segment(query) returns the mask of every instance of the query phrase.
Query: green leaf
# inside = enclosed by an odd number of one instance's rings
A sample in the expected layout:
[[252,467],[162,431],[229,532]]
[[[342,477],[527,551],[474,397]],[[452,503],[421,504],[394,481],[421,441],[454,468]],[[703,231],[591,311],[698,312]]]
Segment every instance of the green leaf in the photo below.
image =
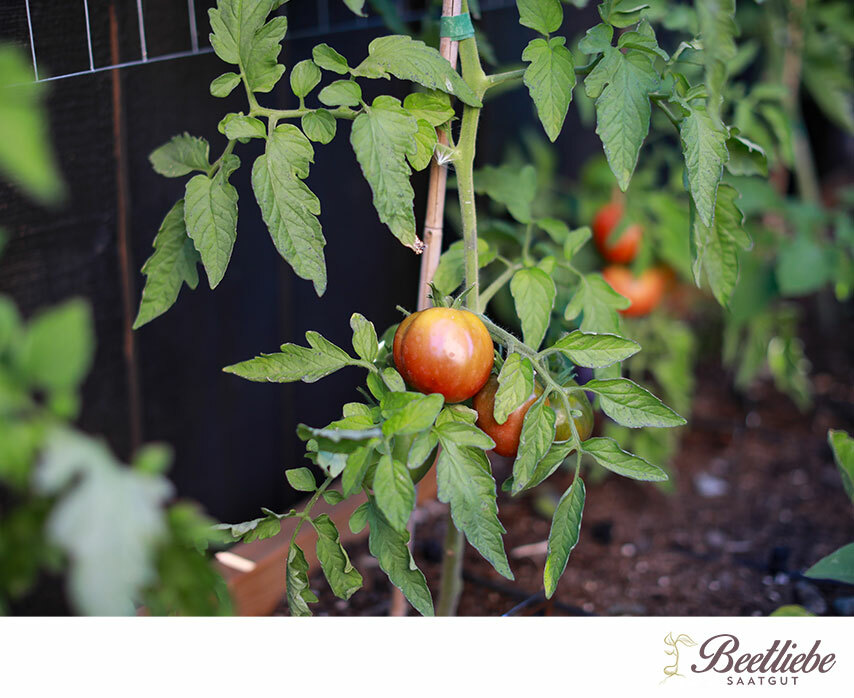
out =
[[147,277],[138,313],[132,328],[137,329],[167,311],[176,301],[184,282],[191,290],[198,286],[198,275],[197,264],[201,261],[200,257],[187,233],[184,218],[184,200],[180,199],[167,213],[154,240],[154,253],[147,259],[142,268],[142,273]]
[[559,0],[516,0],[517,7],[519,14],[519,23],[544,35],[554,32],[561,26],[563,19],[563,11]]
[[237,233],[238,197],[237,191],[228,181],[229,176],[239,165],[239,160],[235,155],[231,155],[222,162],[218,172],[211,178],[203,174],[197,175],[188,181],[185,188],[184,211],[186,229],[201,257],[211,289],[215,288],[222,279],[229,263]]
[[193,137],[185,133],[174,137],[167,143],[159,147],[150,154],[149,159],[155,171],[159,174],[166,177],[178,177],[183,176],[193,171],[207,172],[210,168],[209,155],[209,144],[205,139]]
[[[463,282],[465,274],[465,261],[464,244],[462,240],[457,240],[449,246],[440,258],[432,283],[441,293],[449,295],[459,287]],[[487,242],[482,238],[478,238],[478,262],[481,269],[495,259],[495,251],[491,250]]]
[[714,221],[711,227],[707,226],[695,215],[693,222],[692,246],[695,252],[693,266],[694,279],[699,283],[701,271],[705,271],[710,286],[715,297],[721,305],[726,306],[733,293],[738,277],[738,267],[737,246],[748,249],[751,245],[750,240],[742,226],[743,216],[736,203],[739,193],[728,184],[720,184],[716,201]]
[[379,346],[376,331],[373,324],[365,318],[360,313],[355,313],[351,316],[350,325],[353,331],[353,347],[359,357],[369,362],[375,361],[379,352]]
[[452,94],[470,106],[481,107],[482,103],[469,86],[438,51],[422,42],[405,35],[391,35],[372,40],[368,48],[369,56],[352,71],[352,75],[372,78],[394,76],[401,79],[417,83],[429,88]]
[[584,226],[569,233],[563,245],[563,251],[565,259],[572,260],[575,255],[592,237],[592,232],[588,226]]
[[588,30],[585,35],[578,43],[578,49],[585,54],[591,55],[605,52],[611,45],[613,37],[613,27],[605,23],[601,23]]
[[626,378],[616,378],[603,380],[595,379],[589,381],[583,386],[584,390],[596,393],[600,398],[600,406],[607,415],[623,426],[632,427],[674,427],[686,424],[686,420],[668,407],[646,389]]
[[327,503],[332,506],[336,505],[345,500],[345,498],[342,493],[336,490],[327,490],[322,493],[323,500]]
[[734,38],[738,31],[735,22],[736,0],[701,0],[694,3],[697,15],[702,46],[701,58],[705,64],[705,84],[709,93],[709,109],[714,119],[718,120],[722,98],[721,94],[727,75],[727,65],[736,57],[737,49]]
[[650,6],[645,3],[640,3],[635,0],[604,0],[597,8],[602,19],[615,27],[624,28],[637,23],[640,18],[642,10]]
[[810,612],[800,605],[784,605],[773,611],[770,615],[772,617],[815,617],[814,613]]
[[527,490],[532,489],[549,477],[565,460],[570,453],[575,450],[574,446],[571,440],[564,442],[553,442],[546,454],[537,465],[529,481],[523,489]]
[[357,534],[361,532],[368,523],[368,502],[363,502],[354,510],[349,519],[348,525],[353,534]]
[[476,193],[485,194],[495,201],[506,206],[510,214],[521,223],[530,223],[533,219],[531,208],[537,191],[537,176],[536,169],[531,165],[526,165],[520,169],[515,165],[503,165],[499,167],[488,166],[476,172],[474,177]]
[[424,616],[434,616],[432,599],[423,574],[416,566],[408,546],[409,531],[397,532],[386,520],[373,498],[368,499],[367,517],[370,528],[369,539],[369,550],[394,585],[401,590],[413,607]]
[[297,98],[305,98],[319,83],[321,79],[321,71],[312,60],[302,60],[293,67],[290,77],[290,83],[292,91]]
[[286,470],[286,478],[291,487],[299,491],[306,492],[314,492],[317,488],[315,478],[309,468],[303,467],[299,468]]
[[337,130],[337,123],[335,117],[328,111],[324,109],[318,109],[307,113],[302,117],[301,122],[302,129],[306,136],[312,141],[327,144],[333,140]]
[[357,106],[361,103],[362,97],[361,89],[355,81],[349,80],[337,80],[323,88],[318,95],[319,101],[327,106],[343,106],[352,107]]
[[217,129],[224,135],[231,140],[246,138],[266,138],[267,134],[267,129],[263,122],[253,117],[245,116],[241,114],[227,114],[221,121]]
[[74,390],[80,385],[91,367],[94,356],[94,328],[92,315],[89,305],[81,299],[73,299],[42,312],[29,322],[20,343],[17,359],[21,373],[31,386],[51,391]]
[[372,447],[368,446],[363,446],[352,452],[347,458],[347,462],[342,474],[342,491],[345,496],[351,496],[360,490],[365,476],[369,468],[374,462],[371,458],[373,451]]
[[778,257],[776,261],[775,275],[780,294],[785,297],[803,296],[818,291],[832,278],[831,260],[825,249],[807,235],[802,234],[792,239],[778,243]]
[[585,487],[581,477],[577,475],[560,500],[554,514],[548,540],[548,553],[544,569],[544,582],[546,598],[551,598],[556,590],[557,584],[566,567],[570,554],[578,542],[585,499]]
[[361,16],[365,16],[364,9],[365,0],[344,0],[345,5],[355,14]]
[[525,71],[523,80],[537,109],[538,116],[550,140],[554,142],[560,133],[572,98],[572,91],[576,82],[572,55],[565,45],[566,41],[564,37],[554,37],[549,40],[533,39],[523,51],[522,60],[530,63]]
[[362,585],[363,580],[359,572],[353,567],[345,550],[341,544],[337,527],[327,514],[321,514],[314,519],[312,523],[318,535],[316,547],[317,556],[330,587],[336,596],[345,600],[349,599]]
[[422,465],[433,452],[438,443],[438,437],[434,430],[425,430],[413,438],[407,454],[406,466],[411,470],[418,468]]
[[[44,103],[47,85],[33,83],[33,71],[29,57],[19,47],[5,41],[0,47],[0,134],[0,173],[22,188],[27,193],[43,204],[57,202],[64,195],[64,186],[50,144],[50,125]],[[3,23],[9,27],[9,20]]]
[[339,74],[347,74],[350,69],[346,59],[342,55],[326,44],[322,43],[314,47],[312,51],[312,59],[316,65],[325,70]]
[[728,132],[723,125],[715,122],[703,107],[694,105],[680,123],[680,132],[687,171],[687,178],[689,189],[701,219],[706,226],[712,225],[718,188],[723,172],[723,168],[729,157],[726,145]]
[[312,383],[348,365],[352,365],[354,361],[347,353],[331,344],[320,335],[313,332],[306,332],[311,349],[290,343],[282,345],[280,353],[267,354],[224,368],[224,372],[235,374],[245,379],[260,382],[294,382],[300,380],[307,383]]
[[450,504],[454,526],[465,534],[466,538],[497,571],[508,579],[514,578],[509,566],[504,548],[502,537],[505,531],[497,516],[496,488],[484,450],[461,445],[455,440],[455,433],[447,430],[450,424],[437,428],[442,447],[436,464],[439,501]]
[[849,543],[820,560],[804,572],[805,576],[816,579],[828,579],[854,585],[854,543]]
[[418,130],[415,136],[416,150],[415,154],[408,154],[407,158],[413,170],[420,171],[426,168],[431,162],[438,140],[435,128],[429,124],[426,120],[421,119],[417,120]]
[[382,414],[385,419],[382,429],[385,436],[412,434],[422,431],[433,425],[444,404],[444,397],[440,394],[422,395],[418,393],[402,392],[390,392],[383,397],[381,401]]
[[319,220],[320,202],[302,180],[308,176],[314,153],[311,144],[297,127],[291,124],[280,124],[268,139],[265,154],[256,159],[252,172],[252,186],[265,222],[278,252],[290,265],[300,278],[312,281],[319,297],[325,292],[327,280],[325,258],[323,249],[326,243]]
[[227,72],[213,80],[210,85],[210,92],[213,97],[224,98],[228,96],[240,82],[241,78],[238,74],[231,72]]
[[635,341],[611,334],[584,333],[577,330],[562,337],[549,348],[560,352],[576,365],[593,368],[602,368],[627,359],[637,353],[641,348]]
[[405,392],[406,388],[405,383],[401,375],[396,369],[389,367],[382,370],[382,380],[391,392]]
[[828,441],[833,452],[834,458],[842,480],[844,490],[854,504],[854,440],[845,431],[839,430],[828,430]]
[[726,144],[729,156],[726,166],[730,173],[737,176],[749,176],[758,175],[763,177],[767,176],[768,168],[766,153],[761,146],[737,134],[732,134],[737,129],[731,129],[731,135]]
[[584,81],[587,96],[596,99],[597,133],[601,138],[609,165],[622,191],[626,190],[636,166],[640,149],[649,129],[650,113],[649,95],[659,87],[659,77],[648,54],[630,48],[624,55],[618,48],[610,47],[605,52],[602,59]]
[[660,57],[666,61],[669,59],[668,53],[659,47],[654,31],[650,23],[644,18],[637,26],[635,30],[621,33],[617,45],[618,49],[626,49],[631,48],[640,50]]
[[623,476],[642,481],[664,481],[668,479],[667,474],[660,468],[635,455],[622,450],[615,440],[609,438],[595,437],[582,442],[582,450],[591,456],[601,465],[611,471]]
[[629,307],[630,301],[613,290],[600,274],[591,273],[581,277],[581,282],[565,311],[565,319],[574,320],[583,311],[583,318],[580,326],[581,332],[593,332],[618,333],[620,328],[620,318],[617,311]]
[[417,149],[415,138],[418,128],[417,121],[401,107],[399,101],[386,95],[375,98],[372,106],[354,120],[351,133],[351,143],[363,173],[373,192],[373,202],[381,220],[405,246],[416,247],[416,227],[413,209],[414,193],[409,179],[411,172],[406,160],[406,155],[415,155]]
[[236,540],[244,542],[249,542],[267,539],[279,534],[281,530],[280,518],[275,515],[270,515],[235,524],[217,524],[214,528],[219,531],[223,531]]
[[289,549],[286,568],[286,595],[291,616],[312,616],[308,603],[316,603],[318,600],[314,593],[310,590],[309,567],[303,552],[296,543],[292,543]]
[[269,93],[284,73],[285,69],[278,61],[282,41],[287,30],[287,18],[280,16],[266,22],[267,17],[278,4],[277,0],[259,0],[252,2],[241,0],[219,0],[217,8],[208,10],[212,31],[210,41],[217,55],[225,62],[239,66],[251,91]]
[[406,465],[394,459],[388,455],[383,455],[380,459],[374,476],[373,489],[377,504],[392,527],[401,532],[405,531],[407,524],[415,503],[415,490]]
[[470,447],[485,451],[495,447],[495,442],[484,432],[475,425],[460,421],[451,421],[447,423],[436,426],[436,433],[448,441],[453,441],[457,446],[464,447]]
[[155,580],[155,553],[166,532],[162,509],[173,488],[164,477],[143,474],[122,466],[103,443],[69,430],[57,429],[49,437],[35,474],[35,489],[41,494],[59,497],[46,524],[45,532],[48,539],[66,554],[70,563],[68,585],[71,600],[79,613],[91,615],[133,615],[142,589]]
[[415,119],[427,121],[431,126],[436,127],[445,123],[454,116],[454,110],[451,106],[449,97],[444,92],[432,91],[430,92],[418,92],[407,95],[402,105]]
[[498,376],[499,386],[495,394],[493,413],[495,420],[498,424],[504,424],[511,413],[525,402],[534,393],[534,383],[533,368],[529,359],[523,358],[515,352],[508,355]]
[[532,349],[536,350],[542,342],[549,325],[556,294],[556,288],[553,279],[539,268],[525,268],[516,272],[511,280],[510,289],[514,299],[516,312],[521,321],[524,340]]
[[555,437],[555,428],[556,416],[554,410],[545,404],[545,396],[541,396],[528,410],[524,419],[519,442],[518,453],[513,464],[513,487],[511,491],[514,495],[526,488],[532,477],[537,465],[547,453]]

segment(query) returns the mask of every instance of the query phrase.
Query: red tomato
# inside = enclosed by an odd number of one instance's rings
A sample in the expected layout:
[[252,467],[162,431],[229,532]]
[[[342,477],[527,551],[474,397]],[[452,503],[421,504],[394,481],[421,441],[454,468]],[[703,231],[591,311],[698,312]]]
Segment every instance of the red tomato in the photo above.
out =
[[[543,392],[542,386],[535,381],[534,391],[524,403],[511,413],[503,424],[498,424],[494,417],[494,401],[498,386],[497,376],[493,375],[480,392],[474,397],[473,405],[478,414],[476,425],[496,442],[494,451],[501,456],[513,457],[517,455],[521,432],[525,416],[529,408]],[[578,409],[582,415],[573,419],[581,440],[585,440],[591,435],[594,421],[592,407],[583,392],[567,394],[570,410]],[[571,438],[572,432],[567,413],[560,398],[550,398],[547,402],[556,411],[555,440],[564,441]],[[565,385],[577,385],[573,380]],[[551,402],[557,403],[556,408]]]
[[403,377],[413,388],[426,394],[441,393],[448,403],[461,402],[471,397],[481,389],[488,379],[494,363],[494,345],[486,327],[477,316],[466,310],[436,307],[413,313],[400,324],[394,338],[393,353],[395,365]]
[[660,302],[670,279],[670,275],[667,270],[660,268],[650,268],[644,271],[639,277],[635,277],[627,267],[612,265],[605,268],[602,273],[603,277],[615,291],[629,299],[631,304],[628,308],[618,311],[625,316],[633,317],[644,316],[653,310]]
[[606,261],[617,264],[627,264],[634,260],[637,254],[643,234],[643,228],[637,224],[630,224],[618,233],[616,230],[623,216],[623,205],[615,201],[602,207],[595,216],[592,225],[594,242],[601,255]]

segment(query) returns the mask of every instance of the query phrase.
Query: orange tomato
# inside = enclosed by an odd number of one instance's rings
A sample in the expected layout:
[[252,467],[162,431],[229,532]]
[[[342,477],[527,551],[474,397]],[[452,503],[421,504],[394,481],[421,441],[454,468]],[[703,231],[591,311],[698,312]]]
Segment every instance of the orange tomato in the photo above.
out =
[[663,296],[671,277],[667,269],[659,268],[649,268],[636,278],[628,267],[612,265],[605,268],[602,273],[603,277],[616,292],[628,298],[631,304],[628,308],[618,311],[625,316],[637,317],[646,315],[658,306]]
[[602,256],[606,261],[616,264],[627,264],[633,261],[637,254],[643,234],[643,228],[637,224],[630,224],[618,234],[616,230],[623,216],[624,209],[622,204],[617,202],[611,202],[600,209],[594,218],[592,226],[593,230],[594,243]]

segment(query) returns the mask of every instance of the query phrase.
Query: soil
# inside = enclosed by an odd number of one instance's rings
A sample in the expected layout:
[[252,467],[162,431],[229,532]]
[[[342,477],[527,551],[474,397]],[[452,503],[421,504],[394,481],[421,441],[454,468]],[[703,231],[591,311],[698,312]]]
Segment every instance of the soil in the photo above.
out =
[[[551,603],[542,597],[542,571],[550,520],[538,514],[534,498],[499,495],[499,517],[508,531],[504,540],[516,581],[504,580],[471,546],[466,546],[465,583],[458,614],[467,616],[596,614],[601,615],[767,615],[782,605],[799,603],[821,615],[851,614],[854,586],[808,580],[800,573],[826,554],[854,540],[854,519],[826,440],[829,427],[854,431],[854,367],[844,346],[806,346],[813,366],[815,405],[804,414],[769,381],[759,381],[747,396],[732,391],[732,379],[713,361],[701,365],[693,415],[674,462],[675,490],[669,493],[652,485],[612,476],[597,483],[589,482],[581,537]],[[387,615],[390,608],[390,584],[369,554],[365,540],[348,547],[351,558],[364,577],[364,587],[347,602],[333,597],[320,573],[311,579],[321,601],[311,608],[318,615]],[[445,506],[435,503],[417,510],[415,555],[436,599],[445,516]],[[548,481],[557,496],[570,484],[571,475],[562,471]],[[499,484],[510,470],[507,460],[492,464]]]

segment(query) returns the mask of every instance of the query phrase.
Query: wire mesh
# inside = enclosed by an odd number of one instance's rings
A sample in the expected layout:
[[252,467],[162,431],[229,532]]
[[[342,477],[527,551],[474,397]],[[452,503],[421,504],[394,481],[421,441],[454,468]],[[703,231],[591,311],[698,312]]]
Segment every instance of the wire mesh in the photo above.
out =
[[[85,22],[85,36],[80,39],[82,47],[84,41],[88,52],[88,68],[50,75],[40,75],[37,53],[38,35],[34,32],[33,7],[48,0],[24,0],[35,82],[52,81],[145,64],[179,59],[213,52],[207,38],[206,26],[202,28],[204,36],[200,37],[196,13],[195,0],[187,0],[187,9],[189,24],[189,44],[187,49],[155,55],[149,54],[144,0],[125,0],[136,5],[136,20],[139,38],[139,56],[122,62],[98,65],[93,48],[93,34],[90,13],[89,0],[70,0],[79,3]],[[316,0],[316,19],[288,33],[288,39],[303,39],[351,31],[375,28],[383,25],[383,18],[375,14],[364,17],[330,11],[335,5],[342,4],[341,0]],[[407,0],[392,1],[402,22],[412,22],[424,17],[424,8],[413,9]],[[486,12],[505,8],[515,5],[515,0],[480,0],[481,11]],[[288,5],[284,5],[283,10],[286,15]]]

